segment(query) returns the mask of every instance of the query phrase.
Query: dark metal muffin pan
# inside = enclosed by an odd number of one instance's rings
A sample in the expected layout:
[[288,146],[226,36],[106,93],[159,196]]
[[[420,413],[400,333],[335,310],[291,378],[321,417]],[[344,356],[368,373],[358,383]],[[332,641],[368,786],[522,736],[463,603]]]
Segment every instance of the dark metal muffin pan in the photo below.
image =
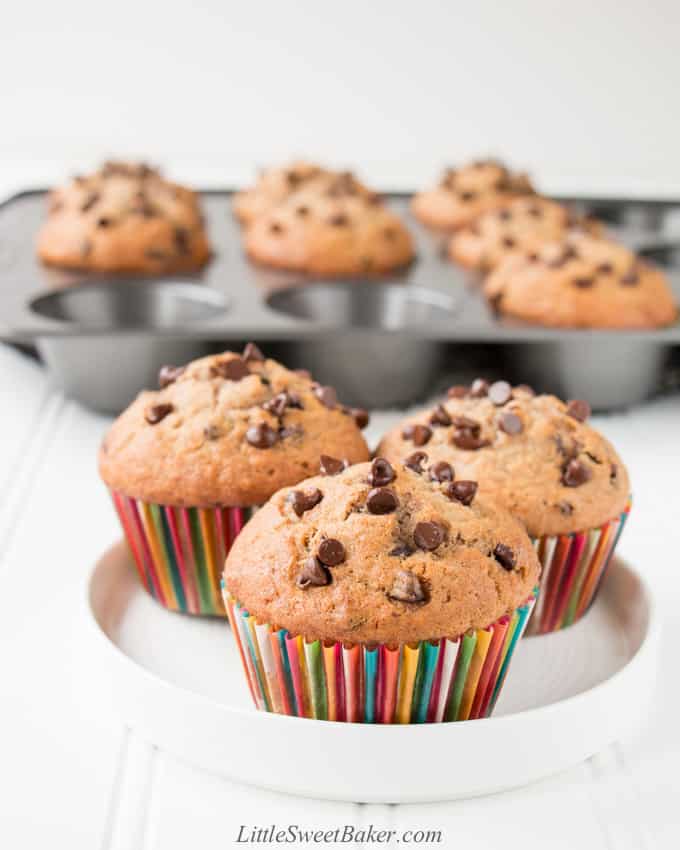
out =
[[[200,274],[174,279],[115,279],[43,268],[34,256],[34,240],[44,216],[44,192],[22,193],[0,206],[0,338],[10,342],[35,344],[59,384],[71,395],[100,410],[117,411],[144,385],[153,385],[157,368],[164,362],[182,362],[212,350],[254,339],[292,365],[310,368],[318,379],[335,385],[345,402],[375,407],[412,403],[449,381],[465,379],[480,369],[491,377],[501,375],[570,397],[585,397],[599,410],[637,403],[669,383],[665,367],[674,346],[680,346],[680,324],[654,331],[581,331],[544,328],[496,318],[483,300],[477,280],[443,259],[444,240],[419,225],[410,215],[407,196],[389,195],[389,204],[404,216],[417,241],[417,258],[410,267],[388,278],[330,282],[262,269],[248,262],[241,250],[240,230],[230,212],[230,191],[204,192],[203,203],[215,257]],[[603,217],[617,237],[665,265],[680,303],[680,248],[665,230],[667,215],[680,207],[680,202],[581,199],[567,199],[579,210]]]

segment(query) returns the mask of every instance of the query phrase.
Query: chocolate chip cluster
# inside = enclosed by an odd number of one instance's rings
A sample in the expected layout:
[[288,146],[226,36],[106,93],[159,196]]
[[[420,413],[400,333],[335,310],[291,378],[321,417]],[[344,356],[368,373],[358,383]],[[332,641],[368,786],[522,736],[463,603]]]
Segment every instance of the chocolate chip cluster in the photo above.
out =
[[[246,443],[255,449],[269,449],[286,438],[302,436],[303,430],[299,425],[285,426],[284,419],[286,412],[291,409],[304,410],[305,406],[299,395],[291,391],[282,391],[272,395],[259,405],[261,409],[277,420],[279,426],[275,428],[266,422],[256,422],[248,427],[245,434]],[[241,356],[215,360],[209,368],[208,377],[225,381],[238,382],[254,374],[258,376],[263,387],[270,387],[270,381],[261,369],[253,370],[252,364],[264,364],[266,360],[260,349],[252,342],[247,344]],[[369,422],[369,414],[365,409],[345,407],[339,403],[335,389],[312,381],[310,385],[314,396],[326,409],[339,411],[353,418],[359,428],[365,428]],[[157,425],[176,409],[172,403],[151,404],[145,411],[145,420],[150,425]],[[161,367],[159,375],[159,389],[165,389],[183,376],[187,368],[168,365]],[[222,434],[218,425],[210,425],[203,431],[207,440],[218,440]],[[305,370],[299,370],[299,376],[310,381],[310,374]]]
[[[397,479],[397,471],[386,459],[378,457],[371,462],[366,481],[370,488],[362,504],[356,508],[370,515],[382,516],[396,512],[401,508],[399,498],[394,488],[389,486]],[[303,590],[332,584],[332,571],[346,561],[347,556],[344,544],[335,538],[323,537],[315,552],[307,557],[295,580],[297,587]],[[411,472],[424,477],[434,485],[442,484],[441,491],[450,499],[469,507],[472,503],[478,487],[475,481],[456,481],[452,467],[447,462],[439,462],[427,467],[427,455],[423,452],[416,452],[404,462],[404,467]],[[406,560],[417,551],[434,552],[449,539],[448,525],[444,522],[435,519],[417,522],[409,538],[401,537],[388,552],[389,556]],[[428,591],[424,578],[405,568],[395,572],[393,583],[386,591],[386,597],[393,601],[415,604],[428,602]],[[324,496],[319,487],[308,489],[297,489],[289,492],[286,502],[298,517],[311,510],[323,500]],[[514,570],[517,557],[509,546],[498,542],[490,553],[504,570]],[[344,461],[323,456],[321,460],[321,468],[324,475],[337,475],[347,467]],[[397,520],[397,529],[403,529],[403,517]],[[409,515],[406,504],[404,516]]]

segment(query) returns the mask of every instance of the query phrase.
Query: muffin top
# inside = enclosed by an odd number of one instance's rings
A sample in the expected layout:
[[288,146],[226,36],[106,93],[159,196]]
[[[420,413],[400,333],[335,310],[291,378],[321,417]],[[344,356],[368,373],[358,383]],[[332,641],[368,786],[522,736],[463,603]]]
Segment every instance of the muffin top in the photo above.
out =
[[452,480],[447,464],[434,467],[394,464],[377,457],[372,463],[360,464],[338,472],[341,464],[329,470],[335,474],[315,477],[279,492],[248,523],[231,550],[224,571],[225,587],[258,621],[313,639],[349,642],[409,642],[459,636],[470,629],[485,628],[526,601],[537,583],[540,568],[533,548],[521,524],[491,502],[476,495],[474,482]]
[[326,173],[321,166],[302,160],[292,162],[288,166],[267,168],[261,172],[255,185],[234,195],[233,202],[234,213],[241,223],[248,224],[277,205],[308,182]]
[[234,213],[242,224],[248,225],[261,216],[269,212],[293,194],[303,189],[312,189],[319,192],[335,187],[338,192],[354,192],[367,195],[372,193],[351,173],[346,171],[340,172],[327,169],[315,164],[300,160],[283,167],[268,168],[263,171],[254,187],[238,193],[234,196],[233,203]]
[[566,534],[597,527],[617,516],[625,507],[630,494],[630,484],[626,468],[610,443],[586,422],[591,410],[586,402],[573,400],[566,404],[552,395],[537,395],[527,386],[512,387],[502,380],[492,384],[478,378],[470,387],[451,387],[447,400],[433,408],[411,417],[387,434],[377,451],[395,464],[415,452],[424,453],[423,463],[429,465],[444,461],[453,465],[456,476],[478,480],[480,495],[492,497],[523,522],[531,536]]
[[534,194],[532,186],[526,174],[512,172],[502,163],[492,158],[473,162],[459,169],[447,168],[437,187],[415,194],[412,203],[413,212],[425,225],[438,229],[454,230],[469,224],[483,213],[503,207],[515,197]]
[[265,359],[256,346],[249,344],[242,355],[229,352],[200,359],[183,368],[163,367],[159,377],[160,390],[142,392],[112,425],[102,444],[99,457],[100,473],[107,486],[128,496],[154,503],[184,506],[248,506],[262,504],[279,488],[295,483],[318,471],[320,455],[334,455],[349,463],[363,462],[370,456],[360,430],[369,420],[365,411],[347,408],[338,403],[334,388],[317,384],[305,373],[291,371],[272,359]]
[[413,239],[400,218],[380,202],[378,196],[357,192],[351,186],[334,183],[320,191],[315,183],[295,193],[268,213],[257,219],[246,231],[245,244],[248,255],[257,262],[279,268],[327,277],[359,275],[384,272],[406,265],[414,256]]
[[515,254],[499,264],[488,277],[484,289],[486,297],[497,312],[530,322],[549,326],[624,329],[639,329],[659,327],[673,323],[677,317],[677,306],[665,275],[658,269],[638,257],[626,247],[612,241],[582,234],[569,234],[560,241],[543,244],[529,254]]
[[456,232],[451,238],[449,244],[449,258],[467,267],[482,270],[489,270],[516,251],[527,253],[534,251],[546,242],[560,239],[570,231],[581,229],[596,230],[599,226],[594,222],[576,218],[565,206],[541,197],[526,196],[514,199],[500,209],[485,213],[472,223]]
[[158,273],[197,269],[209,259],[210,251],[197,196],[193,191],[177,184],[166,181],[158,171],[146,165],[120,162],[107,162],[100,170],[88,176],[76,177],[66,185],[52,191],[49,196],[48,217],[38,236],[38,254],[45,263],[69,268],[98,271]]

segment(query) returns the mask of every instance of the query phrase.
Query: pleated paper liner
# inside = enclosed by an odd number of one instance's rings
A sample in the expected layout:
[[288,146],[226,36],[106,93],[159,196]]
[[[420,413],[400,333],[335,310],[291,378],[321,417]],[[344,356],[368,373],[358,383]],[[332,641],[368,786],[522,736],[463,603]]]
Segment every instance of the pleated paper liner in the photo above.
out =
[[527,630],[528,635],[546,634],[566,627],[578,621],[588,610],[595,599],[613,555],[628,517],[631,506],[630,502],[621,515],[597,528],[569,535],[547,536],[534,540],[534,545],[542,565],[541,590],[531,622]]
[[231,597],[226,596],[227,611],[256,707],[263,711],[323,720],[374,723],[415,723],[455,721],[488,717],[492,712],[506,677],[514,650],[525,628],[536,599],[537,588],[525,604],[487,628],[469,632],[459,638],[392,646],[381,644],[369,646],[316,641],[308,642],[283,630],[259,623]]
[[170,610],[193,614],[226,616],[221,590],[221,576],[226,556],[234,540],[255,509],[240,507],[208,508],[168,506],[148,503],[110,491],[143,586],[157,601]]

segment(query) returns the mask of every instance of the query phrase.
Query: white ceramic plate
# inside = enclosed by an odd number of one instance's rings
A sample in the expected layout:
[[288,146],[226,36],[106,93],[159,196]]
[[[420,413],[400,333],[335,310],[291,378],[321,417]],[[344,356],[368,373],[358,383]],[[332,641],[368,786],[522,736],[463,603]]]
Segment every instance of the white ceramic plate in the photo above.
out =
[[106,553],[91,574],[88,596],[90,615],[104,672],[126,722],[144,737],[186,761],[242,782],[306,796],[361,802],[412,802],[444,800],[477,795],[523,785],[566,768],[594,754],[644,720],[653,687],[658,637],[655,609],[649,590],[634,570],[620,562],[615,563],[596,604],[582,621],[558,634],[524,639],[518,648],[502,695],[492,719],[428,725],[379,726],[310,720],[257,712],[253,707],[227,623],[166,612],[141,589],[123,543]]

